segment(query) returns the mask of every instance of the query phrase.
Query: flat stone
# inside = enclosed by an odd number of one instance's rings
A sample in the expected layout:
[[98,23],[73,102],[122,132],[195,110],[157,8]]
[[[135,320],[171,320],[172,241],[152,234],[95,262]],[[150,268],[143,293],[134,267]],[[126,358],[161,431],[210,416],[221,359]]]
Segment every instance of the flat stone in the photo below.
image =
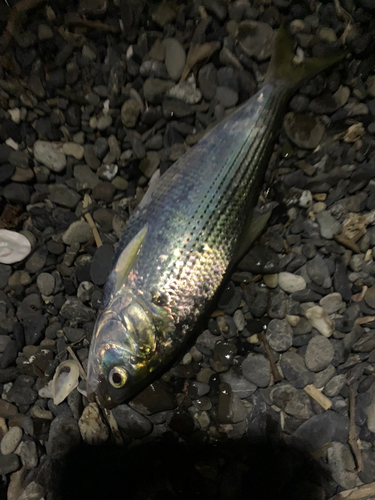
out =
[[322,448],[333,441],[344,443],[347,443],[349,432],[349,418],[330,410],[326,411],[326,412],[313,416],[299,426],[293,435],[293,441],[308,452],[313,452]]
[[313,382],[314,378],[313,374],[307,369],[304,361],[303,357],[295,352],[288,352],[283,354],[280,361],[280,365],[285,378],[289,382],[298,389],[302,389]]
[[221,375],[221,380],[226,383],[230,385],[233,393],[241,399],[245,399],[255,392],[257,388],[257,386],[238,374],[232,369],[227,372]]
[[[86,188],[92,189],[101,182],[97,174],[94,173],[88,165],[75,165],[73,171],[75,179],[81,184],[83,189],[88,189]],[[99,164],[100,167],[100,161]]]
[[123,404],[118,406],[112,410],[114,416],[120,428],[128,435],[133,438],[137,439],[147,435],[152,431],[153,426],[150,420],[132,408],[125,404]]
[[64,170],[66,166],[66,157],[62,150],[61,144],[53,143],[39,140],[34,143],[34,156],[37,161],[41,163],[54,172],[60,172]]
[[186,60],[186,54],[184,49],[180,42],[175,38],[166,38],[162,42],[165,48],[165,64],[169,75],[172,80],[177,80],[181,77],[183,69],[184,69]]
[[257,274],[274,274],[278,272],[280,267],[279,262],[279,258],[275,251],[267,247],[257,245],[251,249],[241,261],[238,266],[240,270],[244,271],[248,271]]
[[74,417],[63,414],[56,417],[52,422],[50,428],[48,440],[46,444],[46,451],[48,456],[52,459],[61,459],[70,451],[81,442],[81,436],[77,420]]
[[49,185],[50,193],[48,196],[49,200],[57,204],[66,208],[74,209],[77,205],[81,198],[79,194],[73,190],[63,185]]
[[349,471],[355,470],[355,462],[348,446],[339,442],[332,442],[330,447],[328,449],[328,462],[333,479],[342,487],[345,489],[352,489],[356,486],[357,474]]
[[134,128],[136,124],[141,111],[140,103],[134,99],[129,99],[122,104],[121,113],[121,120],[123,125],[128,128]]
[[336,292],[329,294],[324,297],[320,299],[319,304],[324,310],[328,315],[338,312],[345,304],[342,299],[342,297],[340,293]]
[[246,380],[259,387],[266,387],[270,384],[271,371],[269,363],[265,357],[261,354],[256,354],[250,353],[245,359],[242,363],[241,367],[243,376]]
[[19,469],[20,464],[19,462],[19,458],[16,454],[12,453],[13,454],[5,455],[0,455],[0,475],[4,475],[9,474]]
[[270,391],[270,398],[273,403],[288,414],[301,419],[308,419],[313,415],[309,396],[303,390],[294,388],[293,386],[288,383],[281,383],[272,387]]
[[47,296],[52,295],[53,292],[55,288],[56,282],[55,278],[52,274],[46,273],[41,273],[37,278],[37,285],[39,289],[42,294]]
[[306,263],[306,267],[308,274],[312,281],[318,285],[323,286],[323,288],[329,288],[331,285],[331,280],[329,272],[326,263],[319,253],[314,258],[310,260]]
[[284,129],[289,139],[300,148],[309,149],[315,149],[320,144],[325,132],[325,127],[318,117],[302,114],[298,114],[290,112],[285,115],[284,122]]
[[327,396],[332,398],[338,395],[346,383],[346,375],[342,374],[332,377],[330,380],[326,385],[324,389],[324,394]]
[[62,237],[63,242],[68,245],[72,245],[78,243],[84,243],[93,238],[93,234],[91,229],[87,222],[80,220],[72,223],[69,227],[65,232]]
[[301,276],[296,275],[288,272],[279,272],[279,285],[282,290],[289,293],[294,293],[306,289],[306,283],[305,279]]
[[23,433],[22,429],[16,426],[10,428],[1,441],[0,446],[0,450],[3,455],[8,455],[14,452],[18,446],[21,441]]
[[334,349],[329,339],[323,336],[317,336],[312,338],[309,343],[306,350],[305,357],[305,362],[308,369],[314,372],[318,372],[324,370],[330,364],[334,357]]
[[326,239],[333,239],[335,235],[341,231],[341,223],[334,218],[329,212],[325,211],[321,211],[316,215],[316,219],[318,223],[320,230],[321,236]]
[[71,156],[78,160],[81,160],[84,156],[84,149],[82,145],[72,142],[67,142],[63,144],[63,151],[66,156]]
[[278,352],[284,352],[288,350],[292,345],[293,341],[293,332],[292,328],[289,323],[285,320],[277,319],[272,319],[269,324],[267,329],[266,336],[268,342],[271,348]]
[[21,459],[23,466],[27,469],[33,469],[37,466],[38,462],[38,458],[37,449],[36,445],[34,441],[23,441],[20,445],[18,453]]

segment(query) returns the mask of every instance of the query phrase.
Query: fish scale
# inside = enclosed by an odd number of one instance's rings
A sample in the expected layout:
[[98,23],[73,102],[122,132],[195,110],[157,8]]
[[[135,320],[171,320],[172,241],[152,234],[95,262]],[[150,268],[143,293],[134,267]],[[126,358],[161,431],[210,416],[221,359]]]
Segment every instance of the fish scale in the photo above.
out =
[[340,59],[342,56],[323,61],[309,60],[299,69],[292,66],[293,54],[289,39],[285,50],[275,49],[275,59],[270,62],[271,71],[260,91],[215,127],[197,144],[168,169],[154,188],[146,203],[140,206],[129,219],[115,255],[112,271],[106,283],[90,349],[87,388],[89,395],[96,393],[102,405],[110,408],[133,396],[150,382],[172,359],[189,337],[209,307],[231,263],[267,166],[288,98],[302,81]]

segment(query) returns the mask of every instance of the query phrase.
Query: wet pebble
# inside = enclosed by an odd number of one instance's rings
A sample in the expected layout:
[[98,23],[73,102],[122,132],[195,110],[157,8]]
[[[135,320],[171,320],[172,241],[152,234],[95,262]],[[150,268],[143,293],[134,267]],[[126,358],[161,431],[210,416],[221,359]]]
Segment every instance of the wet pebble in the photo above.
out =
[[270,321],[267,329],[266,338],[271,348],[278,352],[284,352],[288,350],[292,345],[293,341],[293,332],[292,328],[289,323],[285,320],[274,319]]

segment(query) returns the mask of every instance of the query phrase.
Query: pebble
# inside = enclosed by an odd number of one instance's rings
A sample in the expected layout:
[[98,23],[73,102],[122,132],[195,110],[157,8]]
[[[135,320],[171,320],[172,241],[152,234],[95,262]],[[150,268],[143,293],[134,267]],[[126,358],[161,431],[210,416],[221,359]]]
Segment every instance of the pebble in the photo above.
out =
[[129,99],[122,104],[121,113],[121,120],[123,125],[128,128],[134,128],[136,124],[141,111],[141,107],[137,101],[133,99]]
[[298,389],[302,389],[313,382],[314,378],[313,374],[307,369],[304,361],[303,357],[298,354],[294,352],[287,352],[281,357],[280,364],[283,373],[286,380],[292,384]]
[[317,214],[316,219],[319,225],[321,235],[323,238],[331,240],[337,234],[341,231],[341,223],[334,218],[330,213],[326,211],[322,211]]
[[288,293],[294,293],[306,289],[306,280],[301,276],[297,275],[287,272],[280,272],[278,278],[280,288],[284,291]]
[[345,306],[344,302],[343,302],[341,294],[337,292],[336,292],[329,294],[324,297],[320,299],[319,304],[324,310],[328,315],[332,314],[337,312]]
[[39,140],[34,143],[34,156],[37,161],[41,163],[52,171],[57,173],[63,171],[66,166],[66,157],[62,150],[61,145],[49,142]]
[[109,428],[103,420],[100,414],[99,409],[96,403],[90,403],[84,410],[78,422],[79,427],[80,431],[83,441],[90,445],[98,445],[103,443],[107,441],[109,437]]
[[90,268],[90,274],[92,282],[97,285],[104,285],[112,266],[112,261],[114,253],[112,245],[106,244],[102,244],[95,252]]
[[305,362],[308,369],[314,372],[318,372],[324,370],[330,364],[334,357],[334,349],[329,339],[323,336],[317,336],[312,338],[308,344],[307,349],[305,355]]
[[64,414],[62,414],[55,417],[52,421],[49,432],[48,440],[46,444],[46,451],[48,456],[52,459],[56,459],[58,460],[62,458],[71,450],[81,442],[81,436],[77,420],[71,416]]
[[297,114],[293,112],[290,112],[285,115],[283,125],[284,123],[284,129],[289,139],[300,148],[309,149],[315,149],[320,144],[325,132],[325,127],[318,117],[301,114]]
[[271,371],[269,363],[265,357],[261,354],[256,354],[250,353],[244,360],[241,365],[242,373],[246,380],[247,380],[258,387],[266,387],[270,384]]
[[355,488],[357,479],[357,474],[354,472],[349,472],[355,470],[355,463],[349,447],[342,443],[333,441],[327,453],[329,466],[331,471],[332,477],[338,484],[346,490]]
[[150,420],[128,406],[129,405],[122,404],[113,409],[112,411],[118,425],[128,436],[136,439],[149,434],[152,430],[152,424]]
[[293,341],[293,332],[292,328],[289,323],[285,320],[276,319],[272,319],[269,324],[267,329],[266,338],[271,348],[278,352],[284,352],[288,350],[292,345]]
[[221,375],[221,380],[226,383],[230,386],[233,393],[241,399],[245,399],[255,392],[257,388],[257,386],[249,381],[238,375],[235,371],[231,369],[228,372]]
[[265,275],[277,273],[280,270],[279,259],[278,255],[272,249],[258,245],[252,248],[248,254],[243,258],[239,264],[239,269],[243,271],[247,271],[251,272],[255,274],[265,274]]
[[91,229],[87,222],[80,220],[72,223],[69,227],[65,232],[62,237],[63,242],[67,245],[73,245],[79,243],[85,243],[93,237],[93,234]]
[[185,50],[179,41],[175,38],[167,38],[163,40],[163,44],[165,48],[165,64],[169,75],[172,80],[177,80],[181,77],[183,70],[185,66],[186,58]]
[[1,441],[0,446],[0,450],[3,455],[8,455],[14,452],[18,446],[21,441],[23,433],[22,429],[16,426],[10,428]]
[[19,448],[18,453],[21,459],[23,466],[27,469],[33,469],[37,466],[38,462],[38,456],[37,449],[36,445],[34,441],[22,441]]
[[306,420],[313,416],[309,396],[302,389],[297,389],[288,383],[283,382],[272,387],[270,391],[270,396],[271,402],[277,406],[288,414],[298,418]]
[[320,333],[326,337],[331,337],[334,331],[335,327],[335,323],[327,314],[321,306],[314,306],[306,310],[306,316],[310,322],[313,327],[317,329]]
[[52,295],[52,294],[55,288],[56,282],[56,281],[53,275],[48,273],[41,273],[37,278],[37,285],[39,289],[42,294],[47,296]]

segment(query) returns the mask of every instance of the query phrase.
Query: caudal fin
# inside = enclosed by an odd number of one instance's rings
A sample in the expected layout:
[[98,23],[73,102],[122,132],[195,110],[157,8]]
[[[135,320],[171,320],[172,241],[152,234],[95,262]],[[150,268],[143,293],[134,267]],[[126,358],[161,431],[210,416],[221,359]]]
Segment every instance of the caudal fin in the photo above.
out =
[[327,68],[343,59],[348,52],[342,51],[335,55],[323,58],[308,58],[298,64],[294,63],[295,55],[293,48],[293,41],[286,31],[283,25],[278,29],[275,45],[274,52],[271,59],[265,79],[266,82],[277,80],[281,80],[289,83],[292,89],[296,89],[308,80]]

